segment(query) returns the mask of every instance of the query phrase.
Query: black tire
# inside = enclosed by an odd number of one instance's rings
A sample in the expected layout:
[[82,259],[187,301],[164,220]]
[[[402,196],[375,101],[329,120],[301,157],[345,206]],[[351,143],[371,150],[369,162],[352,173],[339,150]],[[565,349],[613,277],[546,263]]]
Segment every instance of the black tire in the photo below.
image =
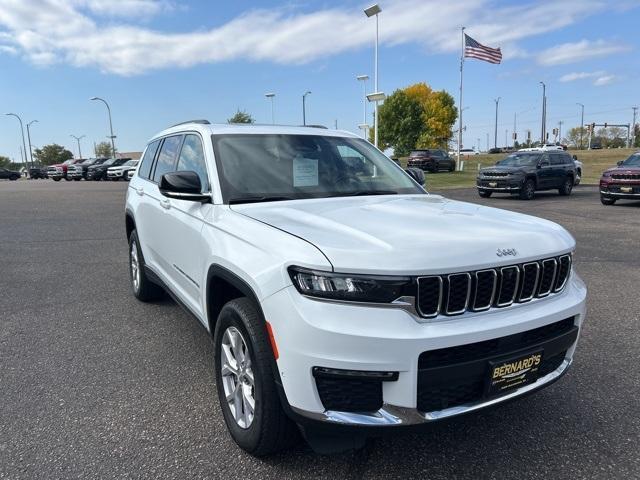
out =
[[73,178],[74,181],[79,181],[82,179],[80,178]]
[[600,198],[602,204],[605,205],[609,206],[610,205],[614,205],[618,199],[606,197],[601,195]]
[[15,181],[18,180],[19,176],[11,176],[10,179],[11,181]]
[[71,178],[70,178],[66,176],[64,177],[65,181],[71,181]]
[[532,200],[535,195],[535,181],[532,179],[527,179],[522,186],[519,192],[520,199],[525,200]]
[[[136,230],[132,230],[129,239],[129,276],[134,296],[139,300],[145,302],[155,300],[162,297],[164,293],[163,289],[148,278],[145,272],[145,262],[140,247],[139,239]],[[134,247],[136,253],[137,275],[137,286],[134,280],[134,272],[133,251]]]
[[570,176],[565,178],[562,185],[559,189],[559,194],[562,196],[569,196],[571,193],[572,189],[574,185],[574,181],[572,177],[571,178]]
[[483,198],[487,198],[491,197],[491,196],[493,192],[484,190],[478,190],[478,192],[479,196]]
[[455,164],[454,164],[450,166],[448,170],[450,172],[454,172],[455,170]]
[[[253,302],[247,298],[243,297],[230,301],[223,307],[216,323],[214,335],[215,374],[218,397],[225,421],[231,436],[239,447],[254,456],[266,456],[288,448],[299,441],[299,432],[294,422],[287,417],[282,407],[274,378],[273,368],[275,368],[274,355],[269,341],[265,323]],[[254,399],[254,415],[247,428],[242,427],[235,419],[225,393],[222,372],[222,344],[225,333],[230,328],[239,331],[250,355],[253,378],[253,387],[249,387]]]
[[61,180],[60,178],[53,178],[54,181],[57,182]]

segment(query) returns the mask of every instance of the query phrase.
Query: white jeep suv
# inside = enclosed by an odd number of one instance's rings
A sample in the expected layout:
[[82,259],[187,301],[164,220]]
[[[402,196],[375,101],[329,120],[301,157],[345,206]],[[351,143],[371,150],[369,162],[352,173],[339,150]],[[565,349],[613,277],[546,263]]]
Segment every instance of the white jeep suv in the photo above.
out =
[[429,423],[497,404],[546,386],[568,371],[585,314],[586,287],[571,267],[575,240],[559,225],[534,217],[448,199],[427,193],[415,179],[422,180],[416,171],[406,172],[366,141],[350,133],[320,128],[246,125],[212,125],[202,120],[175,125],[152,138],[128,187],[126,203],[126,230],[129,241],[131,283],[135,297],[148,302],[166,290],[213,335],[217,392],[228,429],[239,446],[257,456],[285,448],[300,432],[319,451],[357,446],[370,432]]

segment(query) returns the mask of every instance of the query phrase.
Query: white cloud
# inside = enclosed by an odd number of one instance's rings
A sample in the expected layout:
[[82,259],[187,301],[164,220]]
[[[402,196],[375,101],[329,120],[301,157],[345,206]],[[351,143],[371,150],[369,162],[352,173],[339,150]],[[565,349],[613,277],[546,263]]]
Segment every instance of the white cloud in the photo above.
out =
[[602,39],[593,41],[584,39],[578,42],[561,44],[545,50],[536,57],[539,64],[547,66],[575,63],[592,58],[609,55],[630,50],[627,45],[610,42]]
[[[15,49],[33,63],[42,64],[61,62],[82,67],[98,67],[101,71],[123,75],[133,75],[156,69],[192,66],[198,64],[237,60],[266,61],[284,64],[305,63],[355,49],[370,47],[373,41],[373,22],[365,17],[360,8],[330,8],[308,13],[299,13],[292,7],[251,10],[221,25],[206,30],[178,33],[167,33],[140,26],[141,19],[173,7],[166,0],[41,0],[37,2],[20,0],[0,0],[0,38],[4,35],[3,44]],[[380,19],[381,42],[388,45],[419,44],[429,53],[445,53],[458,54],[460,50],[460,25],[468,25],[467,33],[484,44],[495,47],[501,46],[505,59],[529,55],[516,43],[525,38],[560,29],[576,22],[587,16],[603,12],[607,5],[603,0],[572,0],[537,2],[500,7],[489,0],[461,0],[445,3],[438,0],[386,0]],[[114,23],[114,16],[121,17],[120,23]],[[514,17],[518,22],[518,28],[513,27]]]
[[617,76],[613,75],[606,75],[598,77],[594,82],[593,85],[598,86],[602,86],[607,85],[613,82],[617,79]]
[[560,82],[570,82],[585,79],[597,77],[602,75],[606,72],[600,71],[595,72],[574,72],[563,75],[559,79]]

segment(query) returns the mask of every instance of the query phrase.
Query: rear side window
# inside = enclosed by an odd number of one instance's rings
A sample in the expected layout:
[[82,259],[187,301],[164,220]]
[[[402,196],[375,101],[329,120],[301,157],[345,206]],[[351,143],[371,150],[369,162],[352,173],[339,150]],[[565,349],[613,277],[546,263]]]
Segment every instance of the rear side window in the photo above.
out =
[[160,143],[160,139],[150,143],[147,148],[141,161],[140,166],[138,169],[138,175],[143,178],[148,179],[150,178],[151,169],[156,152]]
[[555,154],[551,154],[550,156],[549,154],[551,165],[561,165],[565,163],[563,159],[564,155]]
[[198,174],[202,187],[204,193],[210,190],[204,153],[202,143],[198,135],[192,134],[187,134],[183,143],[176,171],[192,171]]
[[153,176],[153,180],[158,184],[163,174],[174,171],[175,169],[177,155],[182,141],[182,134],[165,138],[159,152]]

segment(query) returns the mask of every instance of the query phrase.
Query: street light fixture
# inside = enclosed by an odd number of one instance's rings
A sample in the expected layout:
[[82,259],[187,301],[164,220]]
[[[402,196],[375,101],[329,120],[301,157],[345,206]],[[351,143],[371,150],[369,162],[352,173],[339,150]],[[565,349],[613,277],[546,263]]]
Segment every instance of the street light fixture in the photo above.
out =
[[[378,54],[379,32],[379,14],[382,10],[378,4],[374,4],[364,10],[365,15],[369,18],[375,15],[376,23],[375,52],[374,57],[374,91],[379,94],[378,85]],[[374,146],[378,147],[378,100],[375,101],[374,118]],[[373,101],[370,98],[369,101]]]
[[581,107],[581,113],[580,134],[580,144],[579,149],[582,150],[583,148],[583,139],[584,119],[584,104],[580,103],[575,104]]
[[543,86],[542,109],[542,115],[541,136],[541,145],[544,145],[546,142],[546,85],[543,81],[538,82]]
[[7,116],[13,116],[17,118],[20,124],[22,138],[24,157],[24,164],[27,168],[28,166],[26,147],[26,144],[24,134],[23,122],[20,116],[14,113],[6,113]]
[[359,75],[355,78],[363,83],[363,123],[358,126],[363,130],[363,138],[367,139],[367,133],[369,126],[367,123],[367,109],[366,88],[366,84],[369,78],[369,75]]
[[112,156],[115,160],[116,156],[116,151],[114,139],[116,138],[114,134],[113,133],[112,123],[111,112],[109,105],[106,100],[103,99],[99,97],[93,97],[89,100],[96,101],[100,101],[104,103],[106,107],[108,112],[110,131],[110,136],[112,147]]
[[33,120],[30,122],[28,122],[26,126],[27,130],[27,135],[29,147],[29,152],[30,162],[33,167],[33,165],[32,148],[30,136],[30,127],[33,123],[37,123],[39,121],[37,120]]
[[86,135],[79,136],[79,137],[72,134],[70,136],[76,139],[78,145],[79,159],[82,159],[81,151],[80,140],[86,136]]
[[311,91],[307,91],[303,94],[302,98],[303,112],[303,126],[306,126],[306,106],[305,99],[306,101],[306,96],[312,93]]
[[497,148],[497,134],[498,114],[498,108],[501,97],[496,97],[498,98],[494,99],[495,105],[495,117],[494,138],[494,148]]
[[275,93],[267,93],[266,92],[265,97],[270,99],[271,101],[271,110],[272,124],[275,124],[274,109],[274,99],[276,95]]

